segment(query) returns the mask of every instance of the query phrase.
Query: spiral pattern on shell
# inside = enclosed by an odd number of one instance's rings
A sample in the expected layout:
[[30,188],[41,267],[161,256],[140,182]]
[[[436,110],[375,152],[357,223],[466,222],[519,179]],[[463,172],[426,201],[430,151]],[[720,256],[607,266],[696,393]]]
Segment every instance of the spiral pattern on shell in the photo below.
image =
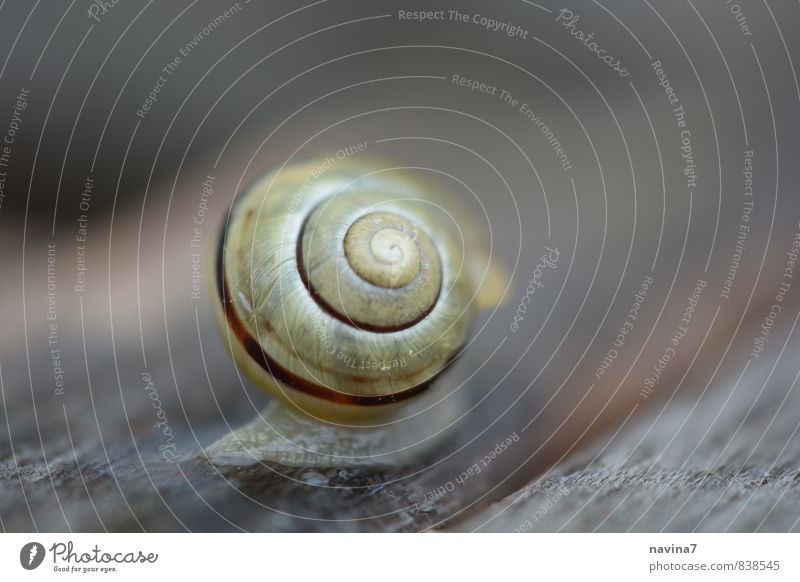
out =
[[321,418],[360,417],[423,392],[457,354],[466,341],[472,314],[471,302],[475,292],[466,273],[462,231],[443,207],[435,186],[412,176],[410,170],[384,170],[377,166],[342,162],[315,178],[315,161],[295,164],[266,175],[236,199],[220,247],[217,267],[220,321],[231,331],[231,345],[238,364],[260,385],[305,412]]

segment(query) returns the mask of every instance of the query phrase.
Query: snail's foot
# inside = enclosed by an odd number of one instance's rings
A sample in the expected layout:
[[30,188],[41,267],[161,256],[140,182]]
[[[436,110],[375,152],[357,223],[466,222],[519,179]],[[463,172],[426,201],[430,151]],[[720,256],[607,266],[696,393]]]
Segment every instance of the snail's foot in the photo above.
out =
[[274,400],[253,420],[244,426],[225,435],[203,450],[203,454],[213,464],[221,466],[245,466],[267,462],[293,467],[387,466],[396,467],[409,465],[442,442],[455,420],[452,405],[445,414],[441,407],[430,409],[383,423],[379,426],[344,426],[326,423],[294,412],[280,402]]

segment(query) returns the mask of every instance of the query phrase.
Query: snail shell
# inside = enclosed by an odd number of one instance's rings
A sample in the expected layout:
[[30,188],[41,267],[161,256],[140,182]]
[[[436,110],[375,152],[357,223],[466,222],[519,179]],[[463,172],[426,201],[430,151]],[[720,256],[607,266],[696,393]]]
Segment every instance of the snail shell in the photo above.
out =
[[505,280],[489,262],[486,248],[473,242],[475,227],[453,210],[453,200],[441,193],[441,184],[420,179],[415,171],[349,161],[314,160],[290,165],[266,175],[237,197],[222,236],[216,265],[218,299],[215,303],[219,321],[228,333],[235,361],[259,385],[297,410],[322,420],[354,421],[372,418],[424,392],[465,346],[474,310],[496,304],[505,290]]

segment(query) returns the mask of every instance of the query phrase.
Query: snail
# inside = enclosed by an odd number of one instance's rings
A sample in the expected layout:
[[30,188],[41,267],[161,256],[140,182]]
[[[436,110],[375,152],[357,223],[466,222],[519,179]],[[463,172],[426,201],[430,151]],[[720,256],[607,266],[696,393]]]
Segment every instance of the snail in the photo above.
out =
[[[275,398],[266,425],[281,425],[281,437],[312,443],[320,431],[346,431],[363,426],[367,442],[378,441],[368,428],[379,431],[411,404],[421,400],[467,344],[475,312],[498,305],[508,283],[485,243],[480,241],[472,217],[465,217],[454,196],[443,191],[440,182],[420,177],[421,171],[347,159],[322,158],[295,163],[266,174],[236,198],[220,238],[217,257],[214,311],[238,367]],[[264,417],[255,426],[265,426]]]

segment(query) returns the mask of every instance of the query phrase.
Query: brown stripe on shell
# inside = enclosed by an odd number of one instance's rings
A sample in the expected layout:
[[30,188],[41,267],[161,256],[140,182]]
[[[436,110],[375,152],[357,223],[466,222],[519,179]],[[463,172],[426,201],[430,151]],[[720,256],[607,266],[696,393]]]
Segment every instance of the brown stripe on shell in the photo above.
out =
[[403,324],[394,326],[377,326],[367,323],[358,321],[341,313],[332,306],[318,293],[309,279],[303,255],[303,241],[310,212],[299,233],[296,249],[296,263],[301,280],[314,300],[327,314],[351,327],[374,333],[392,333],[402,331],[416,325],[426,318],[437,305],[441,289],[428,309],[421,313],[418,317]]
[[[294,389],[317,398],[340,404],[359,406],[375,406],[391,404],[407,399],[423,392],[429,388],[433,380],[429,380],[396,393],[384,395],[354,395],[341,392],[309,381],[293,373],[281,365],[270,356],[246,328],[240,318],[230,297],[223,261],[226,235],[224,224],[217,255],[217,290],[227,322],[231,330],[250,357],[279,382]],[[442,369],[442,370],[454,360],[455,356]]]

